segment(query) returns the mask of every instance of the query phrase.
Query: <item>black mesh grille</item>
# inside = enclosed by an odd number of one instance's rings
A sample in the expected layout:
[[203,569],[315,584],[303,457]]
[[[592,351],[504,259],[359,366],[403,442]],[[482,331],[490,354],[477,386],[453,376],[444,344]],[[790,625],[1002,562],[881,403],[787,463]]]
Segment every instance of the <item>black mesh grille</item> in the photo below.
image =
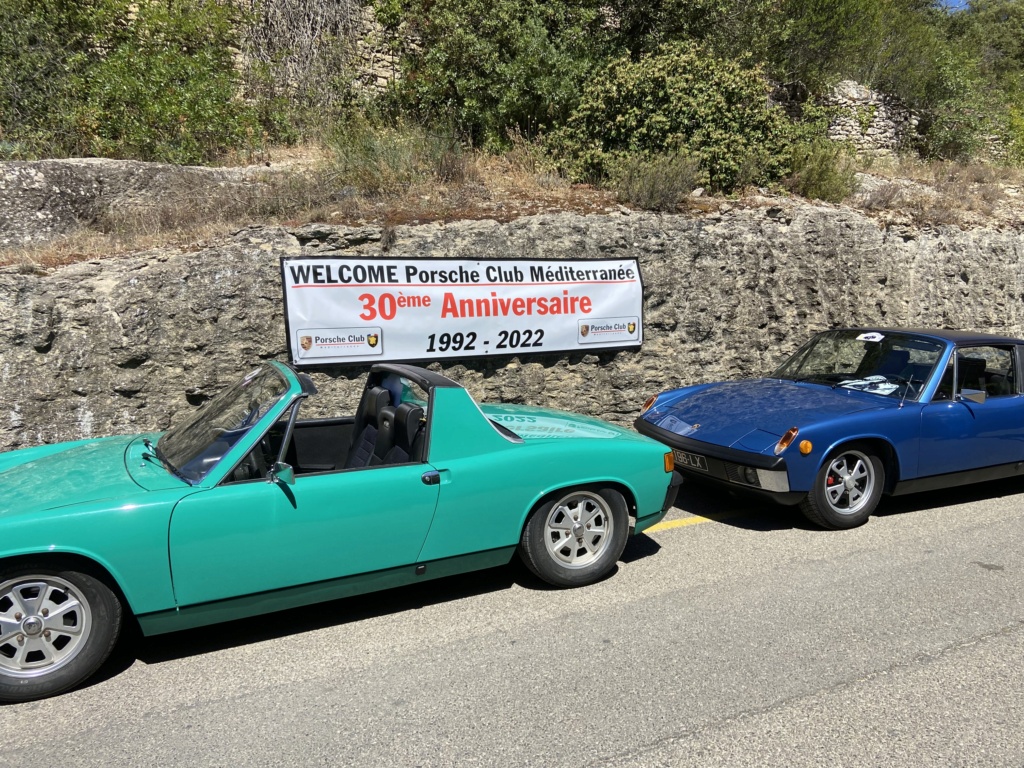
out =
[[744,477],[743,466],[727,462],[723,462],[725,467],[726,474],[730,482],[756,487],[760,487],[759,479],[755,472],[754,482],[750,482]]

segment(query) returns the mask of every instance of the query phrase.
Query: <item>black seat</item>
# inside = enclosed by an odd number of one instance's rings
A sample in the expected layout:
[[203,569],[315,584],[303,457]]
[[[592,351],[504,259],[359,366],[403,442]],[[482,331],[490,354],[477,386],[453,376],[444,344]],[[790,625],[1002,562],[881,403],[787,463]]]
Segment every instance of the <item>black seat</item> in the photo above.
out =
[[370,466],[374,454],[374,449],[377,441],[379,414],[382,409],[390,406],[391,397],[389,391],[382,387],[373,387],[365,391],[356,413],[354,427],[345,465],[346,469]]
[[412,403],[403,403],[395,409],[395,437],[393,445],[384,456],[384,463],[393,464],[415,462],[421,461],[424,408]]
[[909,351],[905,350],[891,350],[873,373],[877,375],[899,375],[907,365],[909,360]]
[[396,407],[388,405],[381,408],[378,418],[377,432],[375,442],[369,464],[373,466],[388,463],[387,457],[393,449],[396,443]]
[[965,389],[972,390],[985,391],[985,373],[987,364],[985,358],[962,357],[957,360],[957,391],[959,392]]

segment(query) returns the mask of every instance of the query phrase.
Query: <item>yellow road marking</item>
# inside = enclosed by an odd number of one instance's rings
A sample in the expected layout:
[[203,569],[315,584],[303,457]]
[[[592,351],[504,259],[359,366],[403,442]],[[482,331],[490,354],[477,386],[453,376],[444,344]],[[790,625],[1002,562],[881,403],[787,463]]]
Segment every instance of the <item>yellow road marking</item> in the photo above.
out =
[[733,516],[737,513],[724,513],[720,514],[714,514],[705,516],[695,515],[691,517],[667,521],[663,521],[645,530],[644,533],[653,533],[680,527],[722,520]]

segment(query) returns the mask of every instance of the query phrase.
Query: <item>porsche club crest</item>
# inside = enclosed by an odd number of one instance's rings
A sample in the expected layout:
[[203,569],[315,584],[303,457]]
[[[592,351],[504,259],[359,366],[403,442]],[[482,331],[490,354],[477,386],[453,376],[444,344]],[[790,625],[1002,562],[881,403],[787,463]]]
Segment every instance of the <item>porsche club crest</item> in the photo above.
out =
[[629,335],[635,333],[637,327],[635,322],[629,322],[627,326],[628,331]]
[[590,326],[586,324],[580,325],[580,333],[582,337],[587,337],[589,333]]
[[312,344],[312,337],[310,336],[304,335],[300,337],[299,342],[302,350],[307,351],[311,350]]
[[379,335],[375,333],[368,334],[367,341],[368,345],[372,348],[376,347],[379,341]]

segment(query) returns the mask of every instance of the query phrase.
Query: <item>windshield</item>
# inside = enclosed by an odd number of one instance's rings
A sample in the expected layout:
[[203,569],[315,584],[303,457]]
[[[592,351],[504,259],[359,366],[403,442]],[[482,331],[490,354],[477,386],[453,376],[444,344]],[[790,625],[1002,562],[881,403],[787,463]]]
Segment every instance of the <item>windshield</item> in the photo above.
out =
[[263,366],[251,372],[241,380],[219,394],[203,407],[189,415],[185,421],[173,427],[161,437],[157,444],[162,457],[186,480],[193,483],[202,480],[216,464],[245,433],[254,424],[274,406],[288,390],[289,386],[283,375],[272,366]]
[[918,400],[945,347],[941,342],[911,334],[856,330],[840,330],[818,334],[804,345],[772,374],[772,378],[811,382],[859,390],[899,399]]

